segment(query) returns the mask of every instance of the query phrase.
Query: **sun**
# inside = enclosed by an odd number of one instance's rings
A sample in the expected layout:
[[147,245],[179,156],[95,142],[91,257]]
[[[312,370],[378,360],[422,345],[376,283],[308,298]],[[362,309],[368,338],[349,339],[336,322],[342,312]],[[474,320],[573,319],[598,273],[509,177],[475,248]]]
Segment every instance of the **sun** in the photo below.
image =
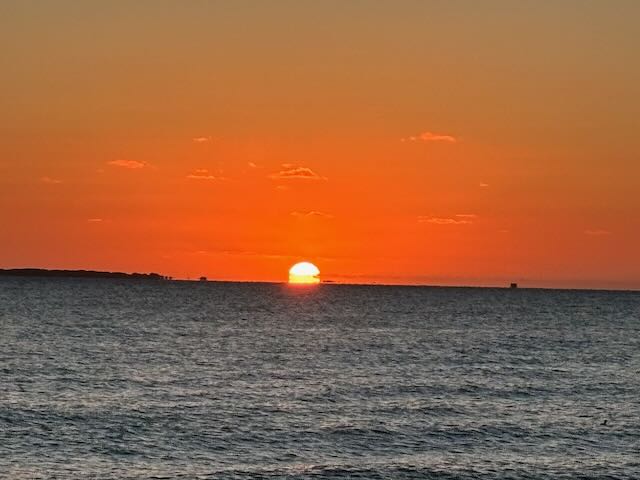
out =
[[292,266],[289,271],[289,284],[317,284],[321,281],[319,277],[320,272],[318,268],[313,264],[309,262],[299,262]]

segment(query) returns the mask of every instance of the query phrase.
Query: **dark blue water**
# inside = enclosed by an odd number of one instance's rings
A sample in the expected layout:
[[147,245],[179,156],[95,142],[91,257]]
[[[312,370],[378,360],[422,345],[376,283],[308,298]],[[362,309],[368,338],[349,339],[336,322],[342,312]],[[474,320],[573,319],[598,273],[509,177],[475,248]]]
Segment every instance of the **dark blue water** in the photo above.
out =
[[640,478],[640,293],[612,292],[384,287],[325,285],[296,289],[284,285],[53,279],[4,279],[0,279],[0,477],[15,479],[52,478],[146,479],[151,478],[292,478],[441,479]]

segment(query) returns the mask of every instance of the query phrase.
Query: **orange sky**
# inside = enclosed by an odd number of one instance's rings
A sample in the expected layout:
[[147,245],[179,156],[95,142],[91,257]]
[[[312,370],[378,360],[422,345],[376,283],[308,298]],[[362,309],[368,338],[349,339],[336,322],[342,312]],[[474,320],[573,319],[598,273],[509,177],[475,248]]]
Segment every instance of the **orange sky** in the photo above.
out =
[[290,264],[307,259],[318,265],[325,281],[463,285],[503,285],[512,281],[531,286],[640,289],[640,70],[637,33],[640,1],[483,2],[397,1],[289,1],[265,2],[64,1],[3,2],[0,8],[0,267],[42,267],[157,272],[182,278],[199,276],[235,280],[286,280]]

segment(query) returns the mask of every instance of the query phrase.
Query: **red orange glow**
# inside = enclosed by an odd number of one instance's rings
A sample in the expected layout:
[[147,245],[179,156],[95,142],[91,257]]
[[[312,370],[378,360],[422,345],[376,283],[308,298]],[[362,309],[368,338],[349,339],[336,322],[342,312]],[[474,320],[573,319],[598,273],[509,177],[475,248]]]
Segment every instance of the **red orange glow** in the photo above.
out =
[[507,285],[606,288],[640,288],[640,137],[637,132],[640,67],[637,57],[637,24],[640,2],[627,2],[612,9],[607,2],[583,2],[578,16],[571,2],[523,2],[516,8],[488,8],[481,2],[388,2],[359,3],[333,2],[152,2],[84,2],[3,2],[1,20],[2,56],[11,67],[2,70],[0,93],[0,268],[35,267],[159,273],[177,278],[280,282],[291,265],[303,257],[322,265],[322,282],[464,285]]

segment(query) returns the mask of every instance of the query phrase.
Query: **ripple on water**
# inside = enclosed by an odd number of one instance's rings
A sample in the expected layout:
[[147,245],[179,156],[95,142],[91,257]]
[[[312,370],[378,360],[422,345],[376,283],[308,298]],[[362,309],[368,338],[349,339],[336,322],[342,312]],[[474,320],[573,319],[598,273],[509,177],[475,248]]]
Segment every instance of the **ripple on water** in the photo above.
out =
[[440,479],[639,478],[640,406],[640,295],[631,293],[546,291],[479,289],[321,286],[300,294],[280,285],[170,282],[157,283],[58,279],[0,279],[0,477],[22,480],[37,478],[179,478]]

